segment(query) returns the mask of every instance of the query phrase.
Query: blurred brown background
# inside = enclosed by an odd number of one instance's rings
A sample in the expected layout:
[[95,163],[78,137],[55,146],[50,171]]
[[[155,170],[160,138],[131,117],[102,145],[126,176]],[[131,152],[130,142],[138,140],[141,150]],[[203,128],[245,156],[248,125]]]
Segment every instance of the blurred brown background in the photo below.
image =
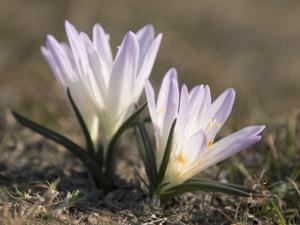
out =
[[100,22],[111,35],[111,42],[114,53],[124,33],[130,29],[135,31],[145,24],[152,23],[158,32],[164,32],[162,45],[152,75],[151,80],[158,84],[168,68],[174,66],[178,69],[181,82],[190,85],[205,83],[210,84],[215,98],[224,88],[232,87],[237,90],[237,105],[234,111],[235,116],[245,115],[249,119],[254,118],[257,122],[288,113],[300,106],[300,1],[267,0],[263,1],[255,0],[251,1],[241,0],[224,1],[178,0],[149,1],[133,0],[112,1],[80,0],[19,0],[0,0],[0,108],[14,108],[31,116],[41,118],[47,115],[51,117],[57,113],[68,115],[69,111],[64,101],[58,86],[40,52],[40,46],[44,44],[46,34],[51,33],[60,40],[66,40],[64,29],[64,19],[70,20],[77,28],[90,34],[94,23]]

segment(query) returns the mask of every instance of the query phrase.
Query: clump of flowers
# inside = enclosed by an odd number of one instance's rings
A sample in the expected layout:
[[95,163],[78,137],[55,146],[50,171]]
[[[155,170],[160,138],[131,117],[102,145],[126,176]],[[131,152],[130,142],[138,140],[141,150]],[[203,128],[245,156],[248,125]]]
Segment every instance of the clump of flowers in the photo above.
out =
[[65,137],[31,121],[16,113],[15,114],[19,122],[39,133],[63,145],[83,161],[93,174],[97,184],[104,189],[110,189],[115,170],[115,150],[119,138],[126,129],[132,126],[135,119],[145,106],[137,109],[135,107],[144,88],[144,81],[149,77],[161,42],[162,34],[155,36],[154,28],[150,25],[146,25],[136,33],[129,31],[124,37],[114,59],[109,42],[110,37],[99,24],[94,25],[92,41],[85,33],[76,31],[78,30],[66,20],[65,27],[69,43],[60,43],[53,36],[48,35],[46,39],[46,47],[42,47],[41,50],[60,85],[65,93],[80,124],[86,140],[86,151]]
[[[85,33],[77,31],[75,27],[66,21],[65,26],[68,39],[68,43],[61,43],[49,34],[46,39],[46,46],[41,48],[42,53],[46,59],[68,100],[73,111],[77,118],[86,141],[86,148],[82,147],[60,134],[34,122],[17,113],[13,112],[18,121],[23,125],[63,146],[80,159],[91,172],[98,187],[108,191],[112,189],[115,172],[116,156],[116,151],[120,137],[128,128],[136,127],[140,153],[149,180],[148,185],[151,195],[156,196],[163,200],[188,191],[216,191],[243,196],[247,196],[255,190],[243,186],[202,179],[193,179],[197,174],[211,166],[254,144],[260,140],[264,126],[250,126],[242,129],[220,140],[216,140],[216,135],[229,116],[231,112],[235,98],[235,92],[232,88],[225,91],[213,102],[208,85],[199,85],[189,91],[184,84],[179,92],[176,69],[170,69],[164,78],[156,101],[153,89],[148,79],[150,75],[161,42],[162,34],[155,36],[154,28],[150,25],[146,25],[136,33],[129,31],[124,37],[115,57],[113,57],[109,41],[109,36],[99,24],[94,25],[92,41]],[[151,142],[145,124],[146,120],[141,118],[141,113],[147,104],[137,107],[138,100],[145,89],[151,120],[153,124],[156,143],[154,148]]]
[[162,199],[171,197],[184,192],[200,190],[218,191],[245,196],[253,190],[237,185],[220,183],[215,181],[200,180],[191,179],[196,175],[207,168],[258,142],[261,138],[261,133],[266,126],[250,126],[242,129],[220,140],[214,140],[217,133],[230,115],[235,98],[235,91],[232,89],[225,90],[214,102],[211,97],[210,88],[206,85],[201,85],[194,87],[190,92],[184,84],[179,92],[176,69],[170,69],[165,76],[162,82],[160,90],[156,101],[153,89],[149,81],[146,81],[145,87],[149,110],[154,130],[156,141],[156,152],[150,144],[147,132],[142,124],[139,125],[140,134],[145,143],[144,148],[140,151],[145,164],[147,174],[149,178],[150,186],[150,190],[154,193],[159,195]]

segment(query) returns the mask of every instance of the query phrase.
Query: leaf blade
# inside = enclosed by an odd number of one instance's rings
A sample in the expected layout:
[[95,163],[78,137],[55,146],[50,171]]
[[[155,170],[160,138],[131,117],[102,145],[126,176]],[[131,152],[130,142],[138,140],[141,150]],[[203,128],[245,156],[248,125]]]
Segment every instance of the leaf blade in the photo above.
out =
[[97,183],[97,184],[101,185],[105,189],[109,189],[110,185],[106,179],[102,171],[102,168],[98,166],[98,164],[92,159],[88,153],[79,146],[67,138],[58,133],[51,130],[28,119],[21,115],[16,112],[12,111],[13,114],[16,119],[19,123],[37,133],[38,133],[44,137],[53,141],[63,146],[73,154],[91,171]]
[[147,175],[149,179],[149,180],[153,187],[156,187],[157,183],[158,172],[157,169],[155,155],[151,141],[149,135],[145,126],[141,119],[139,119],[137,124],[138,126],[139,136],[140,134],[143,143],[143,148],[144,152],[141,152],[142,151],[142,147],[138,149],[140,149],[141,159],[142,158],[143,159]]
[[212,180],[202,179],[192,179],[190,180],[189,180],[185,183],[192,182],[196,182],[198,181],[203,182],[207,182],[220,184],[230,187],[241,190],[242,191],[249,193],[257,193],[257,191],[256,190],[242,185],[230,183],[220,182]]
[[158,176],[158,184],[162,184],[161,183],[165,175],[168,165],[171,153],[173,141],[174,132],[176,123],[176,119],[175,119],[172,124],[169,134],[167,143],[165,149],[162,161],[159,169]]
[[187,182],[176,186],[169,189],[164,193],[160,195],[163,200],[166,200],[171,198],[175,196],[175,195],[179,195],[184,193],[187,192],[201,191],[208,192],[218,192],[243,197],[248,197],[251,195],[250,194],[244,191],[228,186],[216,183],[202,181],[194,182]]

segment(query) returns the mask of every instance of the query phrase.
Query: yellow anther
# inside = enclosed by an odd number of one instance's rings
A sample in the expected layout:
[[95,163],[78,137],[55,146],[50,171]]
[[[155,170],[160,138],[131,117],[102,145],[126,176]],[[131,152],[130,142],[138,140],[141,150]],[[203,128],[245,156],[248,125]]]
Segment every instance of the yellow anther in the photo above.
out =
[[186,162],[186,159],[184,154],[183,153],[182,151],[177,157],[176,157],[179,162],[183,164],[184,163]]
[[208,144],[208,148],[209,148],[214,144],[214,140],[212,139],[210,140],[209,140]]
[[164,110],[163,106],[162,108],[161,106],[159,110],[158,109],[158,114],[162,114]]

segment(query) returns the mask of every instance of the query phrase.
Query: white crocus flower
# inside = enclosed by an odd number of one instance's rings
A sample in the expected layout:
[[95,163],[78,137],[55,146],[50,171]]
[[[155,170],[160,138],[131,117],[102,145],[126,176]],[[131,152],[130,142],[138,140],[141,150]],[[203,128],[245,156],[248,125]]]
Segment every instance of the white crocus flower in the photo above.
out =
[[98,141],[99,135],[99,128],[104,142],[106,146],[117,130],[132,112],[140,96],[144,86],[144,82],[150,75],[161,41],[162,35],[155,36],[154,28],[150,25],[146,25],[136,33],[130,31],[125,35],[114,60],[109,42],[109,36],[99,24],[96,24],[93,29],[93,36],[92,40],[83,32],[79,33],[73,25],[66,21],[65,26],[69,44],[63,43],[59,43],[53,36],[48,35],[46,41],[46,47],[41,48],[42,52],[51,68],[55,76],[64,90],[69,87],[73,98],[83,117],[95,145]]
[[225,91],[212,103],[209,87],[202,85],[194,87],[190,92],[184,84],[179,95],[179,93],[176,69],[170,69],[164,77],[156,103],[153,89],[149,81],[146,81],[145,89],[151,118],[153,123],[156,140],[156,148],[157,168],[161,163],[171,126],[174,120],[177,119],[176,125],[174,131],[171,155],[165,176],[162,183],[167,184],[163,189],[163,191],[186,181],[207,168],[225,159],[257,142],[261,139],[261,133],[265,126],[250,126],[240,130],[214,143],[215,136],[229,116],[231,112],[235,97],[235,92],[232,88]]

